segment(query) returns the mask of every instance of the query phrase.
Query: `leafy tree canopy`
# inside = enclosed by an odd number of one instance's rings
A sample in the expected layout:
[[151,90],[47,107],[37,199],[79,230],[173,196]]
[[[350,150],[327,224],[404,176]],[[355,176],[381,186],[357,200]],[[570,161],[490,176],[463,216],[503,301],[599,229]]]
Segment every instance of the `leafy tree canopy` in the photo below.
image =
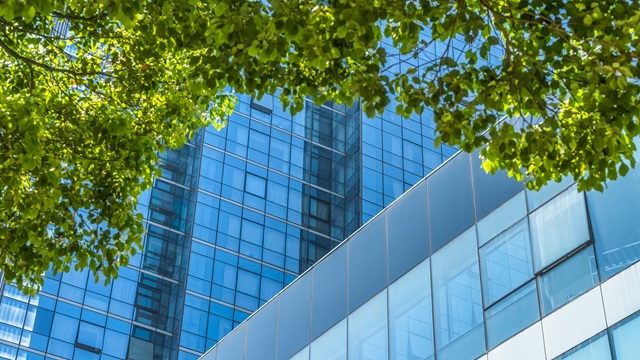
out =
[[[371,117],[397,102],[396,112],[405,116],[433,109],[439,141],[470,151],[481,147],[486,171],[504,169],[533,188],[568,175],[578,180],[580,189],[602,189],[605,181],[626,173],[635,163],[633,138],[638,135],[639,96],[640,4],[632,0],[321,0],[161,0],[147,1],[113,0],[4,0],[0,2],[0,253],[0,271],[29,292],[39,288],[44,270],[67,271],[73,262],[109,280],[141,244],[142,218],[135,213],[136,197],[151,184],[160,150],[182,146],[195,131],[211,122],[222,127],[235,102],[228,89],[257,96],[280,89],[280,101],[294,111],[301,111],[306,96],[321,104],[329,99],[350,104],[359,99],[363,111]],[[397,50],[387,50],[380,41],[386,38]]]

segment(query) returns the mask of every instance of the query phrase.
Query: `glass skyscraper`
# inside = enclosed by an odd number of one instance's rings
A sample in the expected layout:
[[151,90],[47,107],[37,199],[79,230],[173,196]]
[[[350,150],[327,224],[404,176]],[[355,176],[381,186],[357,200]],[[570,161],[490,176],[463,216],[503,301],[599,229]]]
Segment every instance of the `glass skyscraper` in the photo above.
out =
[[[12,285],[5,285],[0,304],[0,358],[19,359],[196,359],[279,291],[457,151],[445,145],[435,149],[433,114],[429,110],[405,120],[394,113],[396,104],[393,99],[384,113],[369,120],[356,104],[350,107],[328,103],[318,107],[308,100],[303,111],[293,116],[284,110],[274,94],[256,100],[242,94],[227,127],[219,131],[211,127],[202,131],[183,148],[161,154],[162,175],[139,200],[139,211],[144,214],[147,230],[143,249],[109,286],[94,284],[87,271],[47,276],[42,293],[34,297],[25,297]],[[433,42],[416,57],[399,54],[387,38],[380,43],[387,51],[389,66],[382,71],[391,74],[428,64],[446,50],[443,43]],[[462,55],[466,45],[455,40],[449,56]],[[62,26],[55,34],[66,31]]]
[[308,101],[304,111],[294,116],[284,111],[275,97],[267,95],[259,100],[241,96],[227,127],[218,132],[213,128],[205,129],[183,148],[161,154],[162,175],[139,200],[139,211],[144,214],[147,228],[143,249],[110,285],[95,284],[85,271],[47,276],[42,293],[33,297],[25,297],[11,284],[5,286],[0,304],[0,359],[196,359],[275,294],[454,152],[452,148],[433,149],[433,124],[430,115],[403,120],[389,112],[375,119],[364,119],[357,104],[352,107],[330,104],[315,106]]

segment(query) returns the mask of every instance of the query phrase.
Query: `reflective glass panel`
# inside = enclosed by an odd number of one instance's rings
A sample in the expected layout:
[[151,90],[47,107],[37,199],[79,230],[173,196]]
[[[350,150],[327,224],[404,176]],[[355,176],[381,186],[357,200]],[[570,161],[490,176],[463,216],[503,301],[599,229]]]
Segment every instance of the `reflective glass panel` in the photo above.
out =
[[244,325],[239,326],[225,338],[225,341],[221,342],[217,349],[217,356],[219,359],[238,360],[244,360],[244,347],[247,327],[245,323]]
[[348,359],[388,360],[387,319],[387,295],[385,289],[348,316]]
[[383,212],[356,233],[348,242],[348,278],[348,310],[352,311],[376,294],[386,286],[386,214]]
[[437,357],[442,360],[454,359],[458,360],[474,358],[485,352],[484,331],[477,246],[475,227],[471,227],[432,256],[433,286],[435,332]]
[[347,360],[347,320],[344,319],[323,334],[310,344],[310,360]]
[[388,249],[389,267],[388,271],[389,277],[389,282],[392,282],[412,267],[424,259],[429,255],[428,231],[427,218],[427,203],[426,198],[427,194],[426,181],[422,183],[400,198],[391,206],[387,210],[387,217]]
[[557,360],[611,360],[611,352],[607,332],[605,331],[588,340],[582,344],[557,358]]
[[526,190],[527,196],[527,200],[529,211],[533,211],[534,210],[552,198],[572,184],[573,180],[570,178],[563,178],[561,182],[554,182],[552,181],[537,191]]
[[429,258],[415,267],[395,282],[389,286],[389,320],[390,342],[390,359],[395,360],[432,359],[434,352],[431,291]]
[[307,346],[299,352],[290,358],[288,359],[291,360],[309,360],[309,346]]
[[428,177],[428,197],[431,252],[434,252],[474,223],[474,210],[470,170],[470,155],[465,153],[458,153],[451,161]]
[[475,204],[477,219],[481,219],[490,212],[495,209],[524,188],[523,184],[508,176],[506,172],[501,170],[493,174],[487,174],[481,166],[481,161],[478,150],[471,156]]
[[326,257],[313,268],[312,311],[312,339],[317,337],[347,315],[347,248],[346,244],[333,251],[330,256]]
[[488,215],[477,224],[478,230],[478,241],[480,246],[481,246],[519,220],[526,216],[527,212],[525,197],[524,192],[520,192]]
[[493,348],[513,335],[524,329],[539,319],[540,315],[535,280],[515,292],[494,305],[485,311],[487,338],[489,349]]
[[587,193],[587,200],[595,243],[595,248],[600,272],[602,279],[606,280],[640,258],[640,203],[640,167],[634,168],[624,177],[607,183],[607,187],[603,193],[592,191]]
[[104,336],[104,328],[91,324],[84,322],[80,322],[80,325],[78,333],[77,342],[97,349],[101,349]]
[[598,284],[598,278],[592,246],[590,246],[558,265],[540,277],[540,294],[543,313],[543,317],[548,314]]
[[480,261],[482,280],[482,285],[485,307],[500,299],[533,277],[533,267],[527,219],[524,219],[491,241],[480,249]]
[[298,278],[288,289],[279,296],[280,306],[279,304],[278,321],[277,350],[276,358],[287,358],[293,355],[309,343],[310,329],[311,280],[311,276],[304,276]]
[[277,327],[278,304],[279,300],[277,297],[276,299],[260,309],[260,311],[256,312],[252,318],[247,324],[246,349],[245,360],[266,360],[275,358],[276,333]]
[[611,332],[615,357],[616,360],[634,360],[638,358],[638,354],[640,354],[640,334],[640,315],[635,315],[635,316],[612,328]]
[[584,197],[582,193],[578,193],[576,185],[561,194],[530,215],[530,222],[534,260],[534,268],[536,272],[549,265],[580,245],[589,240],[589,234]]

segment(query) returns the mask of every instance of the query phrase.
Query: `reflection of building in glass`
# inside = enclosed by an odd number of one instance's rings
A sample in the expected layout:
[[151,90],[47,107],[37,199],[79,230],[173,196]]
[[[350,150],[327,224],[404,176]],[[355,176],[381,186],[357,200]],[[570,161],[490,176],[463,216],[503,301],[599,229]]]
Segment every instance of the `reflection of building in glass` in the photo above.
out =
[[254,360],[292,359],[299,360],[355,359],[379,360],[398,359],[474,360],[533,359],[637,359],[640,352],[640,251],[637,245],[640,233],[640,169],[635,169],[624,178],[609,184],[604,192],[579,193],[571,180],[552,184],[537,192],[531,192],[502,173],[491,176],[482,172],[477,156],[460,153],[398,199],[280,293],[203,356],[203,360]]

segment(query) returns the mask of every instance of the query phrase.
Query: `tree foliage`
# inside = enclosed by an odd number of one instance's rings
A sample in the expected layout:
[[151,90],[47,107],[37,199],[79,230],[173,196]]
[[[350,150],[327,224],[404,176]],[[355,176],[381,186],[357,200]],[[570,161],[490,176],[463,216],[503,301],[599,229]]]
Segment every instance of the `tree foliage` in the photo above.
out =
[[[20,286],[37,287],[45,270],[68,271],[72,261],[110,279],[141,243],[142,220],[135,212],[136,197],[150,185],[157,168],[157,151],[181,146],[199,128],[211,122],[222,127],[234,103],[228,89],[257,96],[280,89],[280,101],[294,112],[302,109],[306,96],[321,104],[329,99],[350,104],[357,100],[370,118],[396,102],[395,111],[405,116],[432,108],[438,133],[437,140],[470,151],[481,147],[486,171],[504,169],[533,188],[568,175],[576,179],[581,189],[602,189],[605,181],[626,173],[635,163],[633,138],[638,135],[639,90],[640,6],[637,1],[483,0],[216,0],[99,1],[7,0],[0,2],[0,211],[0,269]],[[388,51],[380,42],[391,41],[397,50]]]

